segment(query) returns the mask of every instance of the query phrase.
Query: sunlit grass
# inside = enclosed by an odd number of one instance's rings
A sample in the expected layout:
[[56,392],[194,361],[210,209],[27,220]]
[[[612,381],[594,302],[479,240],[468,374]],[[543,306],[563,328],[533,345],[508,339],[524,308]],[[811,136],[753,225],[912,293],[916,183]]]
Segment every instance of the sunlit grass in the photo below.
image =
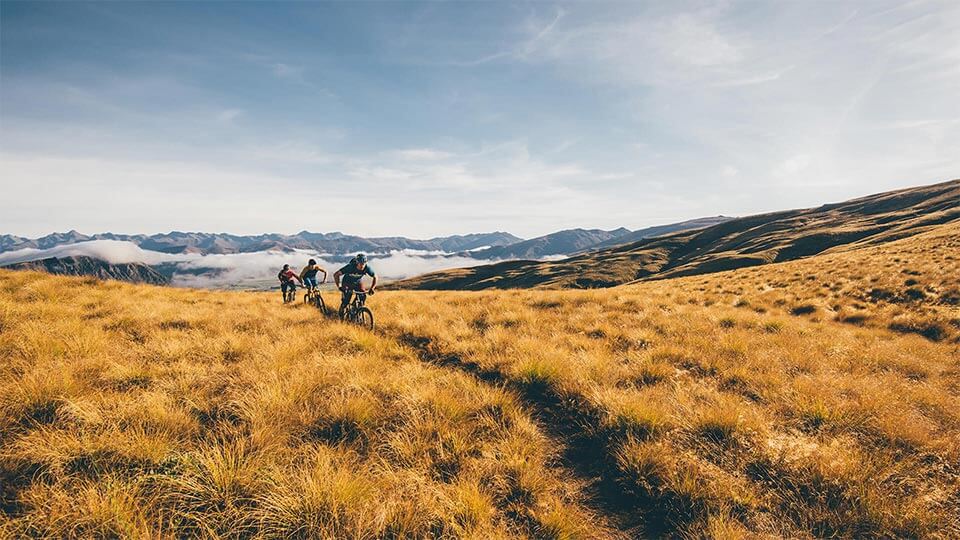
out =
[[[884,246],[765,267],[602,290],[479,292],[383,292],[370,299],[380,325],[376,334],[321,318],[307,306],[283,306],[276,295],[171,289],[0,271],[0,533],[7,536],[94,537],[598,538],[616,536],[612,527],[642,525],[655,534],[690,537],[954,537],[960,535],[960,331],[957,226]],[[598,474],[607,475],[605,502],[583,483]],[[564,445],[578,445],[579,452],[563,458]]]
[[[685,535],[858,536],[960,535],[960,478],[952,467],[960,437],[960,332],[945,322],[958,319],[953,295],[960,272],[957,258],[947,255],[960,246],[958,226],[952,226],[891,245],[766,267],[595,291],[444,292],[400,293],[382,297],[381,308],[398,314],[386,323],[386,331],[425,336],[449,354],[500,373],[535,403],[545,391],[555,396],[542,404],[549,409],[555,401],[570,403],[620,479],[620,496],[633,500],[637,517]],[[922,280],[925,294],[910,293]],[[863,314],[854,325],[850,313]]]
[[228,537],[245,536],[349,538],[416,537],[608,537],[601,519],[555,461],[555,446],[510,393],[453,370],[429,366],[399,341],[318,317],[306,306],[283,306],[271,295],[167,289],[3,271],[0,275],[0,484],[4,485],[0,526],[3,536],[86,537]]

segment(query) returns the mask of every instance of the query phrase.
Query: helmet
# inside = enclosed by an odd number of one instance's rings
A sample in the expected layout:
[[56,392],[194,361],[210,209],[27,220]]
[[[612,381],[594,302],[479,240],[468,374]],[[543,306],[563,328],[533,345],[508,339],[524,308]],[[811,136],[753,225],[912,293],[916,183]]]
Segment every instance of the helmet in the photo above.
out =
[[308,264],[309,265],[316,265],[317,263],[315,259],[309,259]]
[[367,261],[366,257],[364,254],[360,253],[354,259],[357,264],[365,264]]
[[284,264],[283,266],[283,270],[286,270],[290,268],[289,264]]

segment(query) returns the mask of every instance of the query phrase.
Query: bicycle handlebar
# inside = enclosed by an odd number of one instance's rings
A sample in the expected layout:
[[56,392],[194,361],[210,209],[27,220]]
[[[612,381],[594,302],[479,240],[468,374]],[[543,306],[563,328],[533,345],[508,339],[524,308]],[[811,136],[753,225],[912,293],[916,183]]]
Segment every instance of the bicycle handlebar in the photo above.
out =
[[[370,294],[368,295],[373,295],[375,291],[375,289],[366,290],[362,290],[350,289],[353,293],[360,295],[361,294],[365,295]],[[346,287],[342,286],[338,289],[344,292],[346,292]]]

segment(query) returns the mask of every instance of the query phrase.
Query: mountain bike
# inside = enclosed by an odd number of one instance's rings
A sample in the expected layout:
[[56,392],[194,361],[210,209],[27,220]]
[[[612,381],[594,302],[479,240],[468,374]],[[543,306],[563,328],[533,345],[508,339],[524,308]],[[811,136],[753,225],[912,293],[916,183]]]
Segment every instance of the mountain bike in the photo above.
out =
[[350,303],[343,310],[340,314],[341,320],[357,324],[370,330],[374,329],[374,320],[372,311],[364,305],[368,292],[354,291],[354,296]]
[[304,303],[315,307],[320,310],[322,314],[327,315],[327,310],[324,301],[320,293],[319,287],[308,287],[307,291],[304,295],[303,300]]
[[283,300],[284,304],[290,303],[296,301],[296,286],[292,283],[290,283],[287,289],[283,294]]

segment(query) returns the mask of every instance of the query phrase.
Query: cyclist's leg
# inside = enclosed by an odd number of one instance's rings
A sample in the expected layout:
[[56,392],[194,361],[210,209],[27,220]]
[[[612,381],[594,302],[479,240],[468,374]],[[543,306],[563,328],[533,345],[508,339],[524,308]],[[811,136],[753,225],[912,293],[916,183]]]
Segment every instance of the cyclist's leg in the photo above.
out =
[[341,303],[338,313],[339,312],[340,316],[342,317],[346,308],[350,302],[353,295],[353,290],[348,284],[342,292]]

